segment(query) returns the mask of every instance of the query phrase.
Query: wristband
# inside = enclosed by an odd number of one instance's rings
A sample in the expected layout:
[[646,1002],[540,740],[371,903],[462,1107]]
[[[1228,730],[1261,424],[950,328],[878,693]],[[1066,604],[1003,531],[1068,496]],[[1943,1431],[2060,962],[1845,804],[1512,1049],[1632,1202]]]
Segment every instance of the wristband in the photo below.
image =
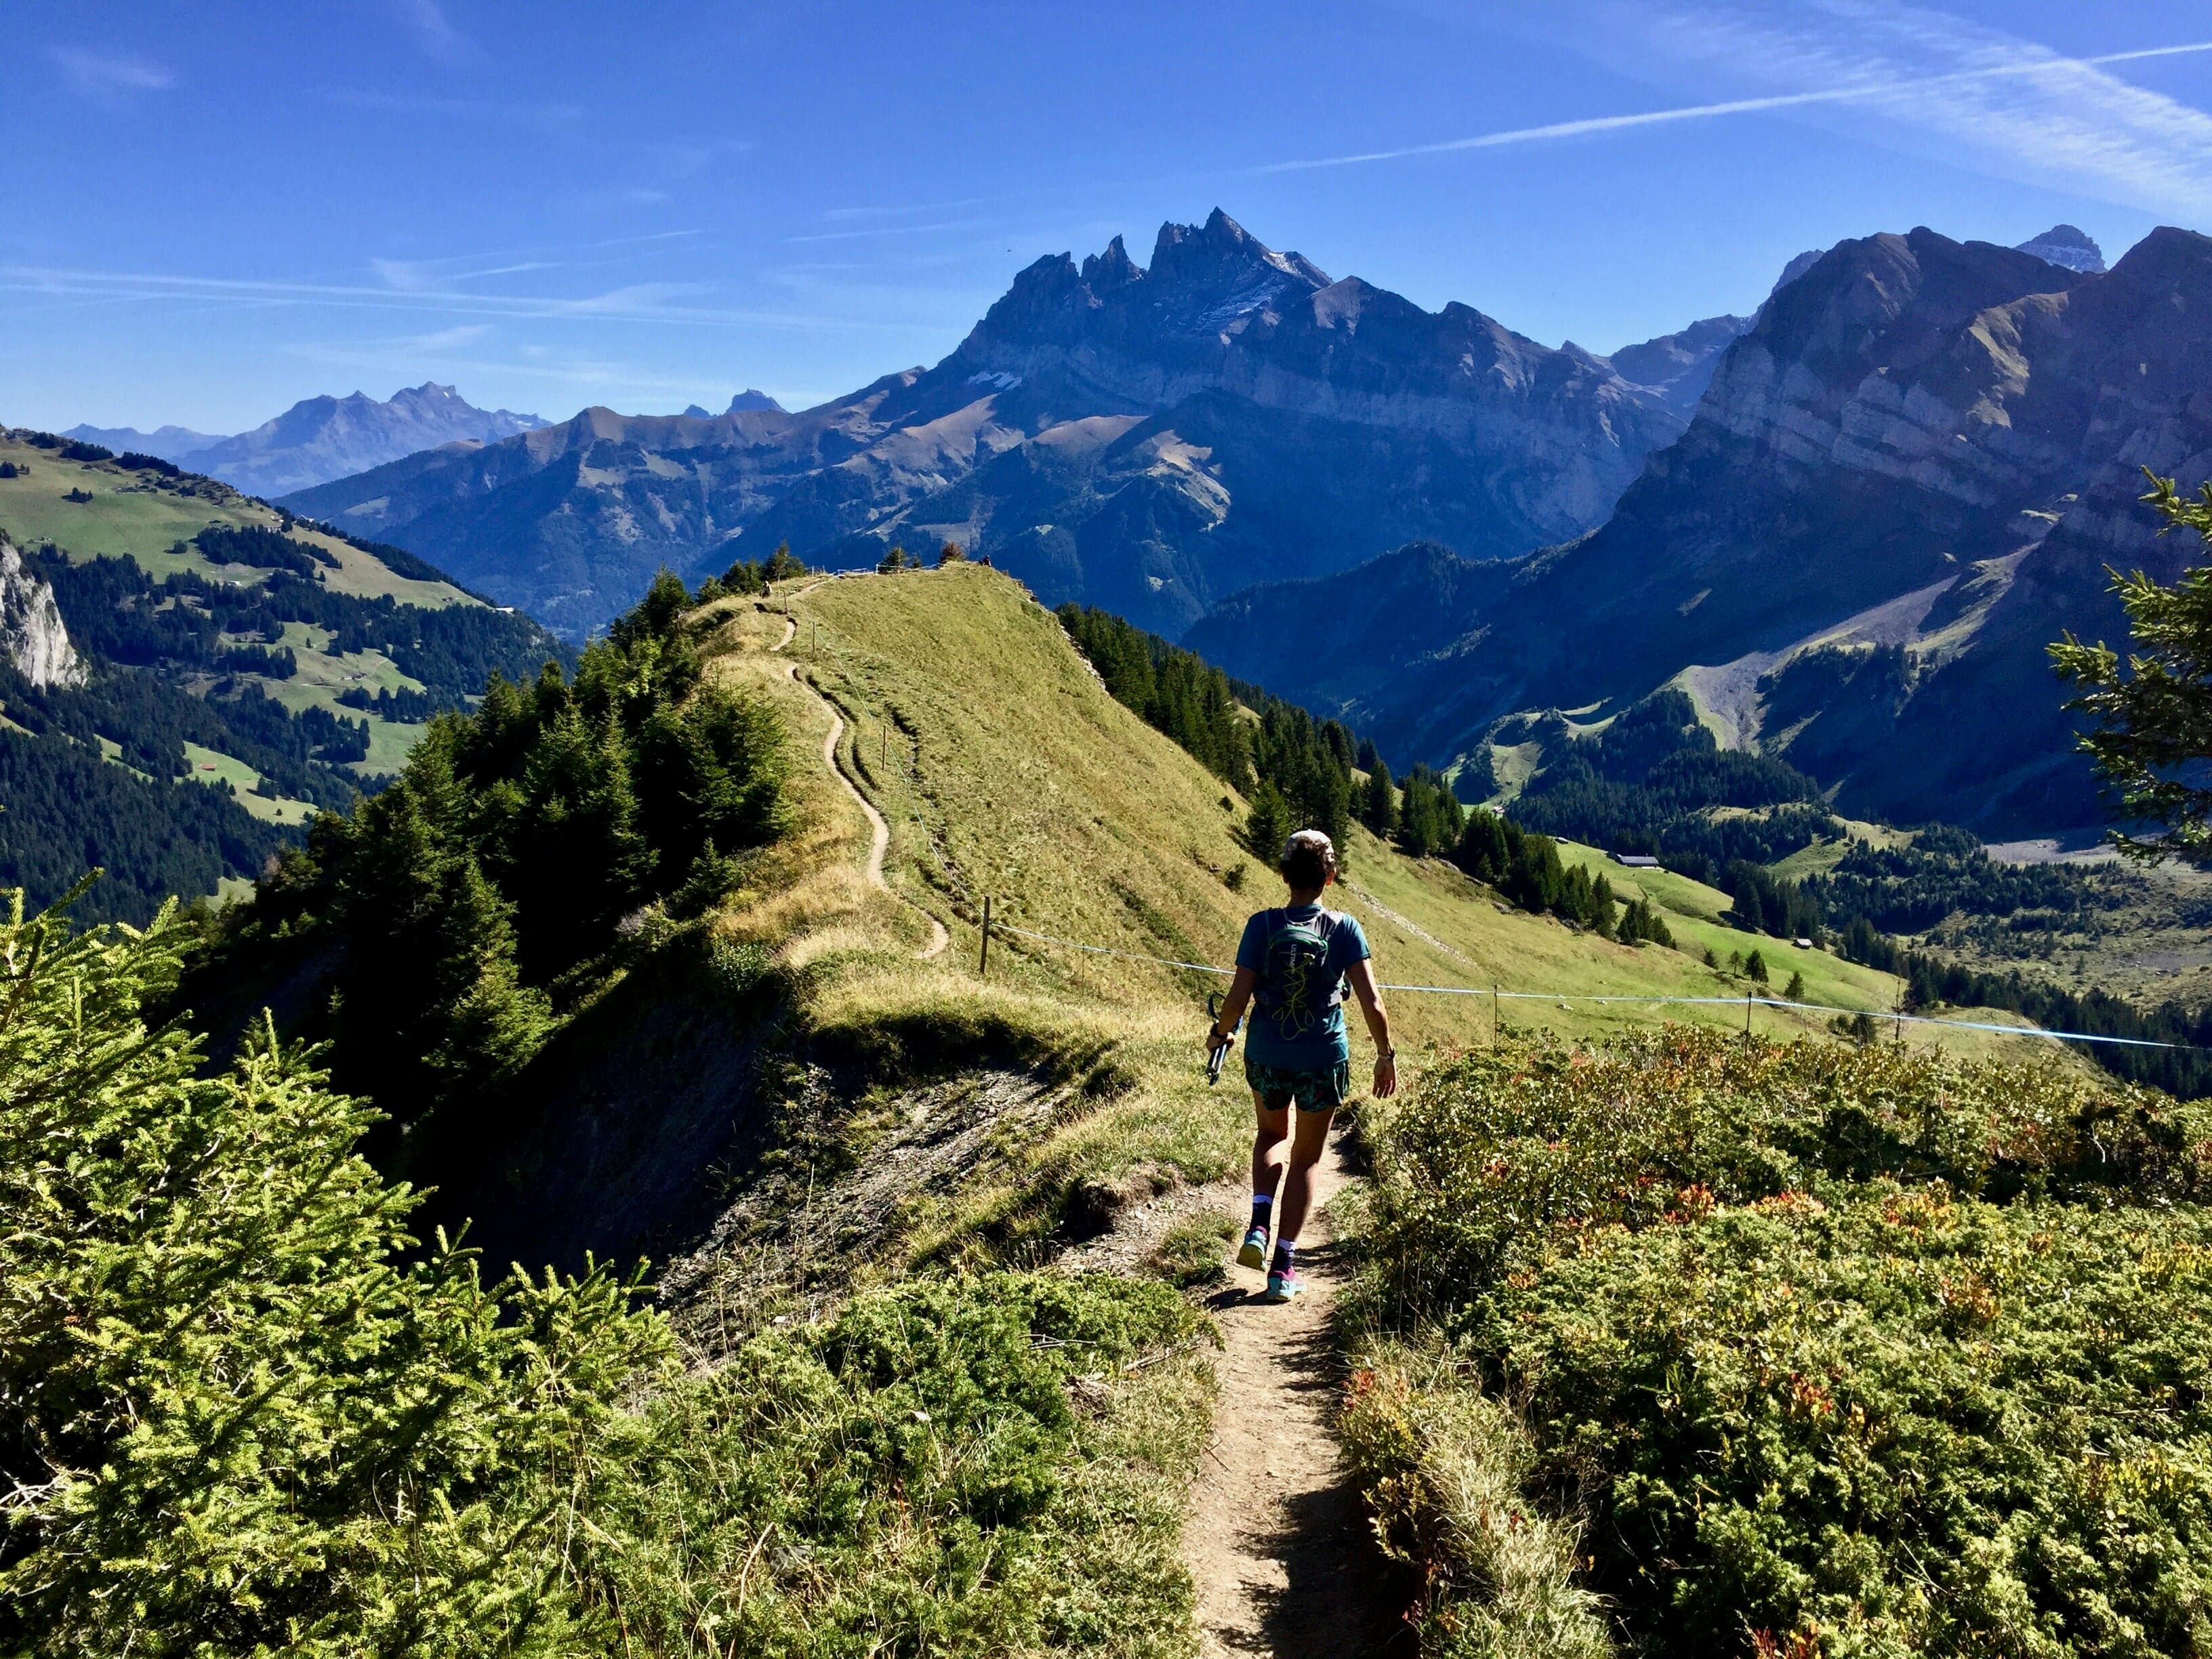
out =
[[1384,1050],[1379,1050],[1375,1058],[1378,1063],[1386,1060],[1395,1061],[1395,1048]]

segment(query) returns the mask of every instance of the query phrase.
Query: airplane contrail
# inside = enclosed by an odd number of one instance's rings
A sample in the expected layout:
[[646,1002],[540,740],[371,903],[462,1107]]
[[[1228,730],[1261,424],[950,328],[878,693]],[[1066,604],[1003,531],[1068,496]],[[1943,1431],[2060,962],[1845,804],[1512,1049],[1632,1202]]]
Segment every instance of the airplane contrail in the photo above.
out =
[[1245,169],[1251,173],[1268,174],[1340,167],[1609,132],[1643,126],[1820,104],[1854,101],[1915,89],[2074,68],[2092,68],[2130,61],[2212,52],[2212,40],[2140,49],[2082,58],[2049,58],[1917,78],[1874,82],[1800,93],[1766,95],[1687,106],[1562,122],[1396,149],[1268,164]]

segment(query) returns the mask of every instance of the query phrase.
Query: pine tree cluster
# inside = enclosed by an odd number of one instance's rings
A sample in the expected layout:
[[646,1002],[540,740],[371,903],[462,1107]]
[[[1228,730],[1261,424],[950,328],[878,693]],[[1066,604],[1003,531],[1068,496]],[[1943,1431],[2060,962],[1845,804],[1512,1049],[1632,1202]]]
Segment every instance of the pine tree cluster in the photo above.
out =
[[1109,693],[1248,797],[1252,805],[1244,838],[1255,854],[1272,865],[1289,834],[1300,828],[1322,829],[1342,849],[1352,819],[1353,764],[1360,748],[1352,732],[1338,720],[1318,720],[1305,708],[1231,679],[1218,667],[1104,611],[1068,605],[1057,612],[1072,639],[1097,668]]
[[[1535,913],[1549,913],[1613,939],[1619,933],[1618,902],[1606,877],[1591,878],[1582,866],[1567,867],[1559,858],[1556,843],[1548,836],[1525,830],[1503,815],[1479,808],[1469,814],[1455,860],[1470,876],[1492,886],[1520,908]],[[1664,926],[1652,918],[1661,935]]]
[[787,543],[781,544],[766,562],[740,561],[732,563],[720,577],[709,576],[702,581],[696,597],[701,605],[727,596],[764,595],[769,591],[769,582],[809,574],[808,566],[791,554]]
[[204,1008],[254,997],[291,972],[325,975],[329,985],[301,1030],[332,1042],[332,1068],[347,1087],[371,1095],[404,1127],[500,1087],[518,1073],[555,1026],[604,982],[627,921],[653,906],[679,920],[707,908],[735,882],[733,855],[772,840],[783,823],[779,722],[767,706],[706,683],[683,623],[690,597],[665,572],[638,607],[583,653],[573,681],[550,663],[533,684],[494,678],[474,714],[439,715],[392,786],[349,814],[325,814],[246,904],[226,914],[223,937],[186,991],[185,1002]]

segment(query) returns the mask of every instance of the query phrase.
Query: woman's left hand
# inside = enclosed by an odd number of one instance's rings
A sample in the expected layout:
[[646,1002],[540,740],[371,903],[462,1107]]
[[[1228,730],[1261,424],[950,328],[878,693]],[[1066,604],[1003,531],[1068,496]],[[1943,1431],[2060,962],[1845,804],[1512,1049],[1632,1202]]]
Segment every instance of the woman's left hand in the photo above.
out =
[[1391,1055],[1379,1055],[1374,1064],[1372,1092],[1377,1098],[1388,1098],[1396,1093],[1398,1084],[1395,1057]]

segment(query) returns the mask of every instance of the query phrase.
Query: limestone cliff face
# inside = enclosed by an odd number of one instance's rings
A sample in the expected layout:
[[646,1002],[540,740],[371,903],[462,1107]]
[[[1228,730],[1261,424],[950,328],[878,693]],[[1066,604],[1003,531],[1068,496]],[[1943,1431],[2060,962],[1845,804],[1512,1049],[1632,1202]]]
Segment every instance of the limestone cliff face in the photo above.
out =
[[52,586],[26,568],[19,551],[5,537],[0,537],[0,652],[23,677],[40,688],[82,685],[88,677],[87,668],[70,641]]
[[[2161,536],[2139,499],[2143,466],[2193,484],[2212,476],[2212,240],[2175,229],[2155,230],[2106,273],[2077,270],[2029,252],[1950,240],[1923,229],[1839,244],[1778,291],[1723,359],[1683,439],[1651,456],[1602,529],[1478,581],[1458,575],[1419,636],[1428,650],[1377,663],[1365,685],[1313,687],[1320,704],[1352,706],[1409,757],[1448,761],[1493,720],[1513,712],[1635,700],[1671,680],[1691,690],[1735,740],[1783,754],[1840,790],[1840,805],[1903,823],[1942,817],[2002,836],[2095,823],[2101,811],[2044,649],[2065,629],[2118,642],[2126,635],[2104,568],[2142,568],[2166,580],[2206,555],[2191,539]],[[1349,614],[1378,573],[1363,570],[1303,596],[1327,614]],[[1203,631],[1232,672],[1252,673],[1231,628]]]

